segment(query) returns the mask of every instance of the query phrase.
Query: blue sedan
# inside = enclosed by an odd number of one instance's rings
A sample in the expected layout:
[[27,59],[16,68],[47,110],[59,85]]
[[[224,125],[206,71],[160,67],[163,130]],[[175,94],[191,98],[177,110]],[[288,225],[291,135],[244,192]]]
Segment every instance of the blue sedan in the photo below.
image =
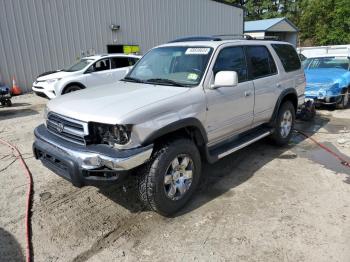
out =
[[316,104],[331,104],[335,105],[339,108],[345,108],[347,105],[349,100],[350,80],[350,58],[346,56],[325,55],[327,56],[319,56],[306,59],[303,63],[306,77],[306,86],[305,95],[307,99],[313,99]]

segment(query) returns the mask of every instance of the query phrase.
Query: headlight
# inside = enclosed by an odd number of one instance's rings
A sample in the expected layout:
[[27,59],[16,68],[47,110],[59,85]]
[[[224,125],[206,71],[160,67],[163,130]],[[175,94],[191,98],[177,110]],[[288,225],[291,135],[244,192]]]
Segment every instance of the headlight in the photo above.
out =
[[45,81],[46,83],[51,84],[56,82],[62,79],[60,78],[56,78],[58,79],[49,79]]
[[105,144],[107,144],[111,146],[126,145],[130,142],[131,130],[131,126],[127,125],[111,125],[94,123],[92,126],[93,132],[96,137],[96,141],[94,142]]

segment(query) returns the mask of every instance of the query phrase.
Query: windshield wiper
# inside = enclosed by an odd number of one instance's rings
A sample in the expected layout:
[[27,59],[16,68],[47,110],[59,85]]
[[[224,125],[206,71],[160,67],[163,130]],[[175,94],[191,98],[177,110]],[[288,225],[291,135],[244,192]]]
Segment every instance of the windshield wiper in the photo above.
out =
[[147,83],[164,84],[169,84],[175,86],[183,87],[186,86],[175,81],[169,79],[157,78],[152,78],[145,81]]
[[126,77],[120,80],[123,80],[121,81],[133,82],[140,83],[144,83],[144,81],[140,79],[132,77]]

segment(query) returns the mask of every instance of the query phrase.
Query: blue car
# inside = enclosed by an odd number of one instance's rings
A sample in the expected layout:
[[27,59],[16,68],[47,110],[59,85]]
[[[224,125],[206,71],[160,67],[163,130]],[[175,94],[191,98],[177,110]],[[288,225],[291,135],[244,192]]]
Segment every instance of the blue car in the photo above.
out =
[[319,104],[325,104],[334,105],[338,108],[345,108],[347,105],[349,100],[350,80],[350,58],[346,56],[325,55],[323,56],[319,56],[306,59],[303,63],[306,79],[306,86],[305,95],[306,99],[313,99],[316,105]]

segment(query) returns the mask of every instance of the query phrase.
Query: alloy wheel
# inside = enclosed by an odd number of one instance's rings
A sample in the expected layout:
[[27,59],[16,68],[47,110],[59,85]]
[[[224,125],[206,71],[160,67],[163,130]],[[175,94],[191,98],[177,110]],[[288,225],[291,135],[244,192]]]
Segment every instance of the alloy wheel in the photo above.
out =
[[192,182],[193,174],[193,162],[190,156],[186,154],[182,154],[175,157],[171,162],[165,174],[164,179],[164,187],[166,195],[169,199],[174,200],[178,200],[182,198],[187,192],[191,186]]

